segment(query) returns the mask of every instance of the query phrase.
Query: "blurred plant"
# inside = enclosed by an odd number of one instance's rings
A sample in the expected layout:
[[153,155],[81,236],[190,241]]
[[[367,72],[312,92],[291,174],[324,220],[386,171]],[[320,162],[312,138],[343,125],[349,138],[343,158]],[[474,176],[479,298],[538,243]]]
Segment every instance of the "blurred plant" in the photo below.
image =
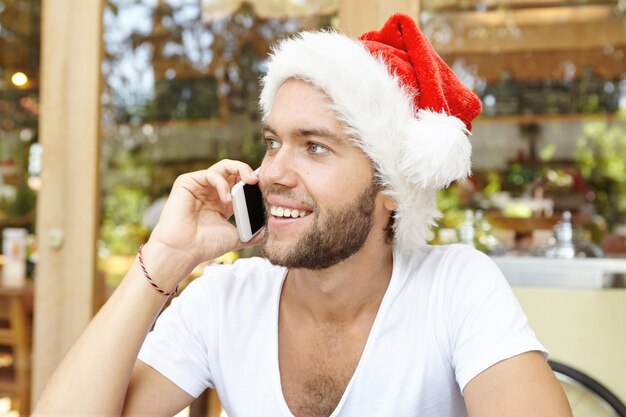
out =
[[101,231],[101,239],[104,246],[110,254],[121,255],[134,255],[139,245],[144,242],[149,231],[141,224],[142,216],[148,206],[149,201],[143,190],[138,188],[133,188],[123,185],[119,185],[112,188],[103,198],[103,221]]
[[560,190],[564,189],[569,190],[575,182],[573,176],[564,169],[547,169],[544,174],[542,178],[545,184],[545,188],[548,190]]
[[35,209],[36,201],[36,193],[27,186],[26,180],[23,180],[17,187],[15,199],[9,208],[9,212],[10,216],[15,217],[23,216],[28,214]]
[[588,122],[583,125],[583,136],[579,138],[576,146],[575,159],[576,165],[587,183],[595,192],[595,204],[598,214],[604,217],[610,229],[616,224],[624,221],[626,214],[626,123],[622,120],[615,122]]
[[507,189],[520,190],[525,190],[527,185],[530,184],[540,176],[540,172],[538,171],[537,167],[520,163],[514,163],[509,166],[505,174],[505,184]]
[[438,227],[449,228],[455,228],[463,221],[465,209],[462,205],[459,191],[456,182],[447,188],[437,191],[437,205],[438,209],[444,216],[438,221]]
[[486,184],[483,188],[482,192],[482,196],[488,199],[495,194],[500,192],[502,188],[502,183],[500,175],[497,171],[488,171],[486,175]]

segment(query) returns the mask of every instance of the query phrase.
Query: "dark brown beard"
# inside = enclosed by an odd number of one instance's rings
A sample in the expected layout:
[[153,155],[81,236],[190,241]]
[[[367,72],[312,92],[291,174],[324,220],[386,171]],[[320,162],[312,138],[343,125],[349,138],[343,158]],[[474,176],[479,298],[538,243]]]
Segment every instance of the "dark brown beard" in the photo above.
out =
[[262,254],[273,264],[289,268],[322,269],[328,268],[350,257],[362,248],[373,226],[373,216],[375,205],[375,198],[379,188],[374,185],[369,185],[353,202],[348,205],[329,210],[324,214],[320,214],[319,210],[314,210],[311,230],[297,242],[291,249],[284,253],[273,253],[269,247],[269,233],[265,234],[262,246]]

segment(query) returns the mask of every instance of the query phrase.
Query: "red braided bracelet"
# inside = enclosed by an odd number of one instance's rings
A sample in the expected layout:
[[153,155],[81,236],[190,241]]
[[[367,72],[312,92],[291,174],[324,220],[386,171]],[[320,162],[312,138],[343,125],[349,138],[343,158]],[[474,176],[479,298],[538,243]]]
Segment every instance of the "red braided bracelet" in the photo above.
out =
[[175,289],[171,292],[166,292],[161,289],[153,280],[148,273],[143,261],[142,250],[144,245],[143,244],[139,246],[138,253],[138,258],[141,268],[143,271],[145,276],[148,280],[151,285],[160,293],[167,297],[175,295],[178,291],[179,287],[178,284]]

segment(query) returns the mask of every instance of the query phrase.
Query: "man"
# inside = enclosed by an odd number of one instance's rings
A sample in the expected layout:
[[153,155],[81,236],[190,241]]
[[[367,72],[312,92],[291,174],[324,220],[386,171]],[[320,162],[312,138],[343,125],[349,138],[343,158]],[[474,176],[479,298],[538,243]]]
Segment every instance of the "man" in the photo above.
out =
[[[333,33],[308,33],[280,43],[270,59],[261,97],[264,119],[263,136],[267,149],[258,177],[243,163],[225,160],[205,170],[178,177],[158,224],[129,273],[60,366],[43,395],[35,414],[174,415],[208,387],[215,387],[229,416],[524,416],[571,416],[567,401],[545,361],[545,349],[539,344],[500,272],[487,257],[465,246],[426,247],[424,238],[436,216],[435,190],[469,173],[469,128],[481,109],[478,99],[464,87],[431,48],[410,18],[396,14],[380,32],[367,33],[358,41]],[[228,219],[232,211],[230,189],[239,179],[262,186],[269,214],[265,232],[250,243],[263,245],[264,259],[241,260],[234,265],[208,268],[160,317],[153,332],[146,336],[165,299],[198,263],[243,246]]]

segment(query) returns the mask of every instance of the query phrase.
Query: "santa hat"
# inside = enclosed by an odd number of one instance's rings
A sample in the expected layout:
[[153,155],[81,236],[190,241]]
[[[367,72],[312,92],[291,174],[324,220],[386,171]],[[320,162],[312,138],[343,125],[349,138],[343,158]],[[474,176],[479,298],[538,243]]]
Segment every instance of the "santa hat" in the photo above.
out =
[[339,118],[345,123],[348,133],[370,158],[386,191],[397,203],[395,218],[395,246],[401,250],[412,251],[424,244],[430,228],[440,214],[436,208],[436,190],[470,174],[471,146],[468,139],[472,121],[481,111],[480,99],[463,85],[453,72],[434,50],[411,18],[397,13],[389,19],[381,30],[367,33],[356,40],[335,32],[303,32],[292,38],[281,41],[273,50],[267,63],[267,69],[260,98],[260,104],[264,117],[268,116],[279,88],[287,79],[296,78],[312,83],[328,95]]

